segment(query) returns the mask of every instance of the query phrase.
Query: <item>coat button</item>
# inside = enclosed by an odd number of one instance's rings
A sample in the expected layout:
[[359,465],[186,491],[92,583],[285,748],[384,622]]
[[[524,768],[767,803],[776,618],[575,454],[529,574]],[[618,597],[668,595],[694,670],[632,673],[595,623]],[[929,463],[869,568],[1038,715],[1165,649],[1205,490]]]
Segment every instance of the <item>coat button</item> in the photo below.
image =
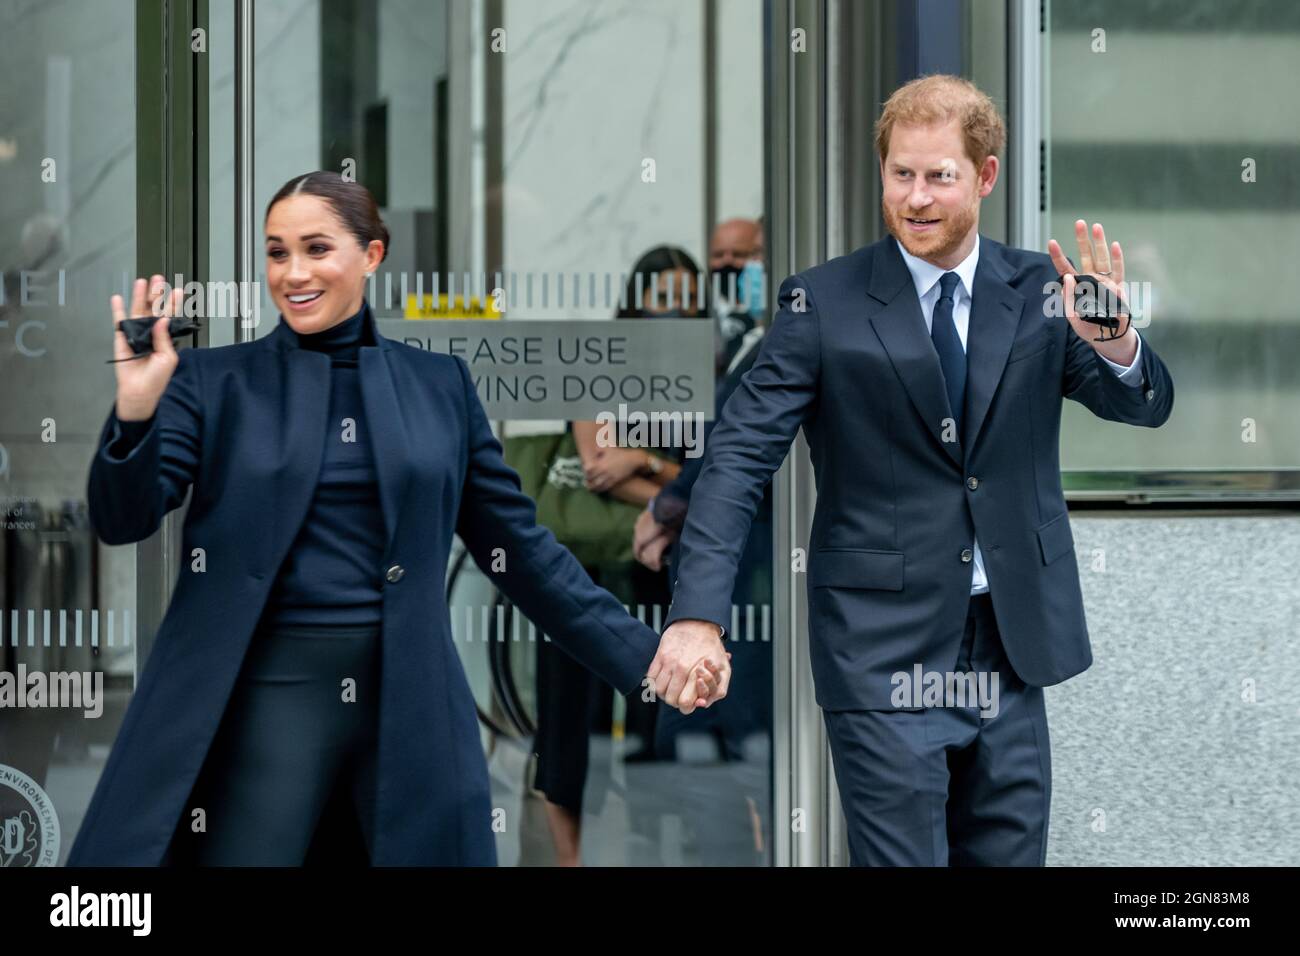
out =
[[1148,389],[1145,394],[1145,397],[1148,402],[1153,400],[1155,394],[1153,389]]
[[960,556],[962,563],[970,563],[973,559],[973,551],[970,549],[963,549]]
[[405,573],[404,567],[398,565],[393,565],[386,571],[386,579],[391,583],[395,583],[401,580]]
[[973,491],[977,489],[979,485],[979,481],[976,477],[972,476],[967,478],[967,487]]

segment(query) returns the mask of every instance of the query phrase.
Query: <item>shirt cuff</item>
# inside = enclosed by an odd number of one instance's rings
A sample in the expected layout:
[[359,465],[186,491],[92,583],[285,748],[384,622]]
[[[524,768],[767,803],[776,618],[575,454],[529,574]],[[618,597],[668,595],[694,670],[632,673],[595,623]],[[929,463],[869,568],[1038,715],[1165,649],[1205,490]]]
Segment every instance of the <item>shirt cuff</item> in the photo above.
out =
[[1137,349],[1133,361],[1127,366],[1123,366],[1110,360],[1103,355],[1101,357],[1114,372],[1122,383],[1135,387],[1141,385],[1141,370],[1142,340],[1135,329],[1134,334],[1138,341]]

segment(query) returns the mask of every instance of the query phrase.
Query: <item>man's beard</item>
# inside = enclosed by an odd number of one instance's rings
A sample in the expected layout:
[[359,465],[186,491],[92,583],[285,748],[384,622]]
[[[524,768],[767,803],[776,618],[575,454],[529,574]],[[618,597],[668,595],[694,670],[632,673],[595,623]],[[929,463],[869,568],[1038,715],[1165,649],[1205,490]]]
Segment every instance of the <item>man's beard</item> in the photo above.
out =
[[[926,233],[913,233],[908,229],[905,216],[889,208],[882,199],[882,216],[888,230],[903,246],[909,253],[919,258],[930,260],[944,258],[956,251],[977,221],[978,200],[973,204],[940,220],[938,228]],[[916,216],[915,218],[932,218]]]

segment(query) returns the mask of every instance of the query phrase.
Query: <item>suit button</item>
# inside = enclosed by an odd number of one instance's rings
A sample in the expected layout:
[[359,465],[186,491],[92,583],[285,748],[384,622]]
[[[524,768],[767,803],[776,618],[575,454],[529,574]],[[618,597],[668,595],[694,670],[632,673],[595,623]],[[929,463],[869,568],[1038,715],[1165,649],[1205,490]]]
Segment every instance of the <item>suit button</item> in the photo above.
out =
[[977,489],[979,485],[979,481],[976,477],[972,476],[967,479],[967,487],[973,491]]
[[1148,402],[1153,400],[1155,394],[1153,389],[1148,389],[1145,394],[1145,397]]
[[405,573],[404,567],[398,565],[393,565],[386,571],[386,579],[391,583],[396,583],[401,580]]
[[973,551],[970,549],[963,549],[960,556],[962,563],[970,563],[973,559]]

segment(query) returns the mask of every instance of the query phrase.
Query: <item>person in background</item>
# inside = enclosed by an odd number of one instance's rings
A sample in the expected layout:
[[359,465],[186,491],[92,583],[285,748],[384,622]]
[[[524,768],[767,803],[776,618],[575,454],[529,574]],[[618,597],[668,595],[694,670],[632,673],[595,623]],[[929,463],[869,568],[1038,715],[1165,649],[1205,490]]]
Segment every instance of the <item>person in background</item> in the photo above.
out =
[[[538,724],[534,742],[537,764],[534,787],[545,796],[547,818],[559,865],[579,865],[582,808],[589,761],[589,730],[609,727],[612,697],[604,681],[552,645],[537,643]],[[605,447],[599,442],[600,425],[594,421],[578,421],[570,424],[582,464],[586,487],[592,494],[605,495],[643,507],[681,472],[673,449]],[[699,307],[699,267],[681,248],[664,245],[649,250],[632,268],[617,319],[700,318],[709,314]],[[665,610],[671,598],[666,571],[630,561],[625,565],[584,566],[593,580],[633,608],[643,605],[652,624],[655,606]],[[624,759],[631,762],[652,758],[657,706],[634,695],[627,698],[626,731],[642,741],[642,749]],[[631,536],[630,523],[622,533]]]
[[762,312],[764,283],[763,264],[764,251],[761,221],[742,218],[732,218],[719,223],[711,235],[709,253],[710,286],[713,294],[717,339],[715,361],[717,377],[722,378],[739,348],[742,337],[752,330]]
[[[705,787],[694,786],[684,771],[673,789],[681,795],[683,814],[693,828],[702,859],[735,857],[734,847],[751,846],[755,865],[766,863],[763,820],[768,809],[766,769],[772,730],[772,645],[761,633],[762,608],[771,606],[773,538],[771,482],[765,488],[737,569],[731,605],[738,610],[740,631],[725,642],[732,657],[733,673],[740,678],[729,696],[687,723],[665,712],[656,722],[655,755],[662,760],[716,763],[721,778],[711,777]],[[692,488],[703,467],[705,456],[685,459],[680,474],[651,499],[635,524],[633,547],[637,561],[653,571],[668,566],[670,582],[676,580],[675,543],[685,523]],[[755,361],[766,325],[762,320],[736,340],[736,351],[716,389],[714,419],[704,426],[703,449],[727,402]],[[749,632],[748,606],[754,607],[753,633]],[[684,745],[687,734],[693,738],[690,758]],[[715,844],[725,848],[710,853]]]

